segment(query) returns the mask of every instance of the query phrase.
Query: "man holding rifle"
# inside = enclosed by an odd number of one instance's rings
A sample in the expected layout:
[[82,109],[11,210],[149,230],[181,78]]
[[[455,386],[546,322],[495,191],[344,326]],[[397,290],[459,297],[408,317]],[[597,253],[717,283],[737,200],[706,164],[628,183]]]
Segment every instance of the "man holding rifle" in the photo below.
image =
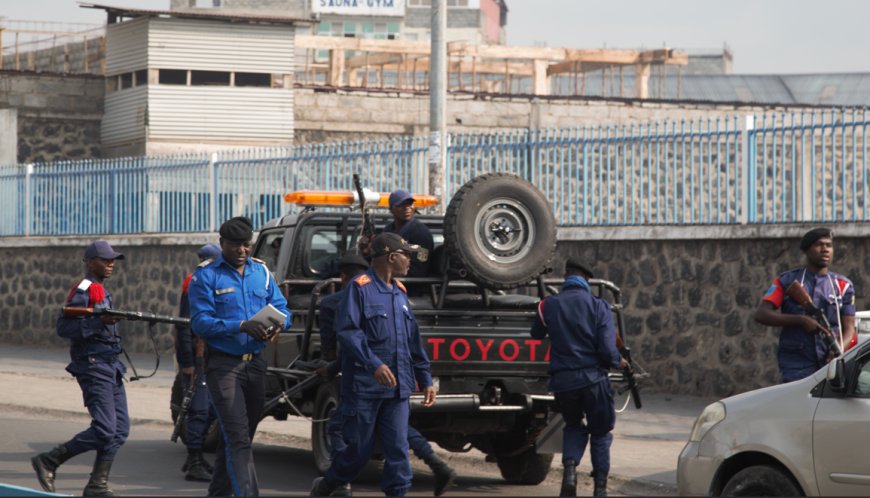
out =
[[[754,316],[756,321],[765,325],[782,327],[779,340],[778,363],[783,383],[805,378],[820,369],[841,350],[845,351],[856,344],[854,289],[852,282],[847,278],[828,270],[834,254],[832,230],[825,228],[817,228],[807,232],[801,239],[800,248],[805,254],[806,263],[804,267],[787,271],[778,276],[762,298]],[[801,304],[800,294],[805,294],[810,298]],[[821,311],[815,317],[811,316],[815,310]],[[799,287],[790,291],[789,287]]]
[[578,260],[568,259],[565,265],[565,282],[560,292],[539,302],[536,319],[531,330],[532,337],[539,339],[550,336],[551,346],[549,390],[553,392],[565,423],[563,434],[563,477],[560,496],[576,496],[576,469],[590,439],[594,486],[593,496],[605,496],[610,463],[610,449],[616,416],[613,391],[608,378],[608,369],[629,368],[628,363],[618,353],[611,309],[606,301],[593,295],[587,280],[593,277],[592,271]]
[[[185,388],[185,395],[192,388],[192,393],[186,413],[179,413],[179,420],[175,423],[180,424],[186,418],[186,432],[184,440],[188,453],[187,459],[182,468],[186,480],[206,482],[211,481],[213,469],[203,457],[203,443],[213,420],[209,408],[209,398],[202,366],[203,359],[201,353],[201,349],[194,346],[203,339],[194,336],[189,325],[180,325],[176,326],[176,357],[179,367],[179,380]],[[215,244],[205,244],[196,252],[202,266],[221,258],[221,248]],[[188,289],[193,274],[189,273],[182,284],[179,313],[180,317],[190,317]]]
[[[71,362],[66,368],[77,380],[82,391],[84,402],[92,419],[90,427],[76,435],[70,440],[32,458],[32,464],[43,490],[54,492],[55,472],[60,465],[74,456],[90,450],[96,451],[96,457],[90,479],[83,491],[83,496],[105,496],[114,494],[108,487],[108,478],[115,455],[126,440],[130,429],[126,395],[123,379],[126,369],[118,356],[122,352],[120,335],[116,325],[123,317],[108,315],[73,317],[60,316],[56,325],[57,334],[71,341],[70,352]],[[66,306],[81,308],[112,308],[112,299],[103,284],[112,275],[115,261],[125,257],[103,240],[98,240],[89,245],[84,252],[85,277],[73,285],[66,300]]]

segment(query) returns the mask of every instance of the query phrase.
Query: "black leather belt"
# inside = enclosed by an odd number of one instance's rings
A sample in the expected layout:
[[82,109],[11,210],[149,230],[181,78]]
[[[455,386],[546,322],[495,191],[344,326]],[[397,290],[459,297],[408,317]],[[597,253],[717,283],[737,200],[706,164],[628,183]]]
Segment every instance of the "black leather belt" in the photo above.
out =
[[224,352],[215,348],[209,348],[209,355],[226,357],[247,362],[249,362],[256,358],[260,353],[247,353],[240,355],[236,355]]

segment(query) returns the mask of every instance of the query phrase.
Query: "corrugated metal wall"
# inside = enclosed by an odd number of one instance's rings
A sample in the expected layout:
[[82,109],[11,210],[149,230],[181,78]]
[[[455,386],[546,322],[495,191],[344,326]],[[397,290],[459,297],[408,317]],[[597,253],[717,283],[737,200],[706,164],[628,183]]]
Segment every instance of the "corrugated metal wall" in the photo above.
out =
[[146,68],[147,60],[148,36],[148,18],[144,17],[125,22],[107,25],[107,49],[106,72],[107,76],[111,76],[134,71]]
[[168,18],[151,18],[148,41],[148,66],[154,68],[204,70],[268,73],[292,73],[294,69],[294,27],[290,25],[232,24],[227,22]]
[[148,92],[149,121],[148,140],[196,140],[206,142],[228,142],[255,139],[285,141],[293,141],[293,93],[291,89],[254,88],[250,87],[220,87],[151,85]]
[[144,142],[147,104],[149,86],[139,86],[119,91],[106,93],[105,100],[105,109],[101,129],[101,141],[104,146],[110,146],[134,142]]

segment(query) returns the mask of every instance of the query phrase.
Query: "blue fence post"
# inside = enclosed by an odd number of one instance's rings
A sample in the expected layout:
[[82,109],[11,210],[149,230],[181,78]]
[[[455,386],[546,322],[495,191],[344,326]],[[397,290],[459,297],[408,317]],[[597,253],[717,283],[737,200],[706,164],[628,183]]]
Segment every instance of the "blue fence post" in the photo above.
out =
[[34,171],[34,167],[32,163],[27,163],[25,171],[25,202],[24,225],[24,236],[29,236],[31,229],[31,214],[33,206],[32,191],[32,176]]
[[756,139],[755,126],[755,115],[747,115],[744,120],[742,134],[742,143],[743,147],[741,175],[742,192],[741,209],[737,219],[738,223],[743,224],[754,222],[756,218],[755,207],[756,201],[755,197],[756,191],[755,181],[756,169],[756,155],[755,143]]
[[209,232],[217,232],[217,211],[218,173],[217,169],[218,161],[218,154],[215,152],[210,155],[208,166],[209,176]]

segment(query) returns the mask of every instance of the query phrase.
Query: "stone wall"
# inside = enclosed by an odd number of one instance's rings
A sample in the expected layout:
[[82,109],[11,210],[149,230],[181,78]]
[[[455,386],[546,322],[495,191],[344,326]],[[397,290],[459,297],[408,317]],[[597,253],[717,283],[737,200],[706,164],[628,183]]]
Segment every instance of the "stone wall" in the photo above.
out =
[[104,81],[102,77],[82,75],[53,75],[8,71],[0,71],[0,108],[17,109],[17,163],[43,162],[100,157],[100,124],[103,112]]
[[[721,227],[709,230],[696,227],[690,230],[664,229],[655,238],[650,231],[634,233],[617,229],[561,230],[555,273],[561,275],[561,264],[567,256],[577,256],[592,263],[597,277],[610,280],[622,289],[627,339],[636,360],[652,375],[643,381],[649,390],[704,396],[723,396],[777,383],[776,350],[778,331],[755,323],[751,317],[761,296],[778,273],[802,265],[802,255],[797,248],[799,236],[810,227]],[[6,263],[0,271],[0,343],[63,347],[64,341],[53,334],[54,321],[71,285],[82,273],[81,252],[87,240],[7,239],[0,241],[0,256]],[[109,240],[127,256],[107,285],[119,308],[176,314],[181,280],[196,264],[195,248],[214,239],[213,234],[195,237],[144,237]],[[870,309],[870,294],[865,290],[870,281],[864,273],[870,265],[870,238],[856,226],[834,226],[836,232],[834,270],[851,278],[857,288],[857,309]],[[125,324],[125,341],[131,351],[150,351],[143,324]],[[157,326],[161,351],[170,353],[174,334],[169,325]]]

